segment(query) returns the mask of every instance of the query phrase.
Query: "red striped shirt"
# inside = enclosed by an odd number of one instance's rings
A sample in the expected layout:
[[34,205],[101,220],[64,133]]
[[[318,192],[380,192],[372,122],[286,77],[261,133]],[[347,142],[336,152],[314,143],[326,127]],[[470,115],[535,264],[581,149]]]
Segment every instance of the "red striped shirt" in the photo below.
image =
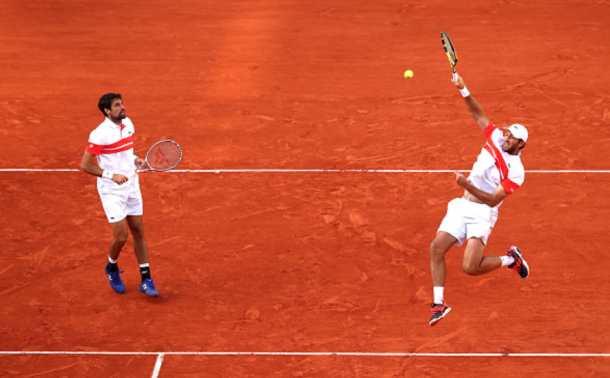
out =
[[495,144],[492,138],[493,132],[498,129],[491,122],[483,132],[485,136],[487,141],[484,148],[494,159],[494,163],[498,170],[500,174],[501,186],[506,190],[507,194],[511,194],[520,187],[520,186],[512,181],[508,178],[509,174],[509,169],[504,158],[503,153]]
[[133,154],[135,130],[133,124],[129,118],[123,119],[122,125],[116,125],[107,118],[90,134],[86,152],[96,155],[100,167],[104,170],[108,170],[126,175],[132,175],[136,168],[134,162],[135,158]]
[[124,138],[117,142],[109,145],[97,145],[93,143],[89,142],[88,146],[87,151],[95,155],[110,154],[116,153],[128,150],[133,148],[134,138],[135,134],[132,134],[130,137]]

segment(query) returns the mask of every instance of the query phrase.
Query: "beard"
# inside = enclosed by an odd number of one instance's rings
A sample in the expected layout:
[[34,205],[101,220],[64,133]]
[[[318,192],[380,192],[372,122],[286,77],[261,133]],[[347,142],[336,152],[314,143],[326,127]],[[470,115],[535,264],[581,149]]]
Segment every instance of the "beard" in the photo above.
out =
[[503,145],[503,151],[508,153],[512,155],[516,155],[519,151],[519,149],[518,145],[515,145],[512,149],[509,144],[506,150]]
[[117,117],[112,117],[114,116],[110,115],[111,120],[114,121],[120,121],[126,118],[126,115],[124,111],[123,111],[119,113]]

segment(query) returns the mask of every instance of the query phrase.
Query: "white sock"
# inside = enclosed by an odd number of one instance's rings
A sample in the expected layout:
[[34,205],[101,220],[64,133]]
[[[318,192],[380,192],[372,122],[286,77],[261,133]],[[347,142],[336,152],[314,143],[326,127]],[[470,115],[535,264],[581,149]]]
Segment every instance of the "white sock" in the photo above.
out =
[[434,288],[433,286],[434,294],[434,303],[436,304],[440,304],[444,302],[444,287],[440,287],[436,286]]
[[146,264],[139,264],[140,269],[141,268],[144,268],[149,267],[149,263],[144,263]]
[[502,261],[502,266],[506,266],[510,265],[514,263],[514,259],[512,256],[504,255],[505,256],[500,256],[500,258]]
[[113,264],[117,264],[118,260],[119,259],[115,260],[113,260],[109,255],[108,260],[109,262]]

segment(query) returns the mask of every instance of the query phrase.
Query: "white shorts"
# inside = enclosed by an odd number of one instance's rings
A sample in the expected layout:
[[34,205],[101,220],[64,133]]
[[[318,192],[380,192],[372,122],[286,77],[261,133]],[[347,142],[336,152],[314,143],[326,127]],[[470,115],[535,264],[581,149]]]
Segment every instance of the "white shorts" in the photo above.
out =
[[143,215],[143,202],[139,184],[139,178],[137,174],[130,177],[128,181],[119,186],[113,185],[104,185],[103,179],[98,180],[98,192],[100,196],[105,213],[110,224],[124,220],[128,216],[139,216]]
[[449,233],[457,239],[456,246],[460,247],[464,241],[474,238],[479,238],[486,245],[498,216],[497,210],[486,205],[469,201],[464,198],[457,198],[449,202],[447,213],[440,226],[437,232],[443,231]]

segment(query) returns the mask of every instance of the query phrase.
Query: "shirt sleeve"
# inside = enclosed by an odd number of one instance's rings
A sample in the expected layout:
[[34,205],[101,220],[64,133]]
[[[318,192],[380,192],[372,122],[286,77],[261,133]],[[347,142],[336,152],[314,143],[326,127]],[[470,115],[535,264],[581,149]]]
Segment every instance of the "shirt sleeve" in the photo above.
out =
[[88,152],[94,155],[100,155],[103,147],[104,147],[103,141],[101,139],[98,133],[97,133],[95,129],[90,135],[86,152]]
[[488,126],[483,130],[484,135],[486,139],[491,137],[491,136],[496,129],[497,131],[497,128],[491,121]]
[[515,192],[523,184],[524,180],[524,169],[515,169],[510,171],[508,177],[501,181],[501,185],[504,189],[509,195]]
[[488,143],[490,143],[497,147],[500,151],[502,149],[502,145],[504,141],[504,136],[503,132],[492,123],[490,123],[483,132]]

